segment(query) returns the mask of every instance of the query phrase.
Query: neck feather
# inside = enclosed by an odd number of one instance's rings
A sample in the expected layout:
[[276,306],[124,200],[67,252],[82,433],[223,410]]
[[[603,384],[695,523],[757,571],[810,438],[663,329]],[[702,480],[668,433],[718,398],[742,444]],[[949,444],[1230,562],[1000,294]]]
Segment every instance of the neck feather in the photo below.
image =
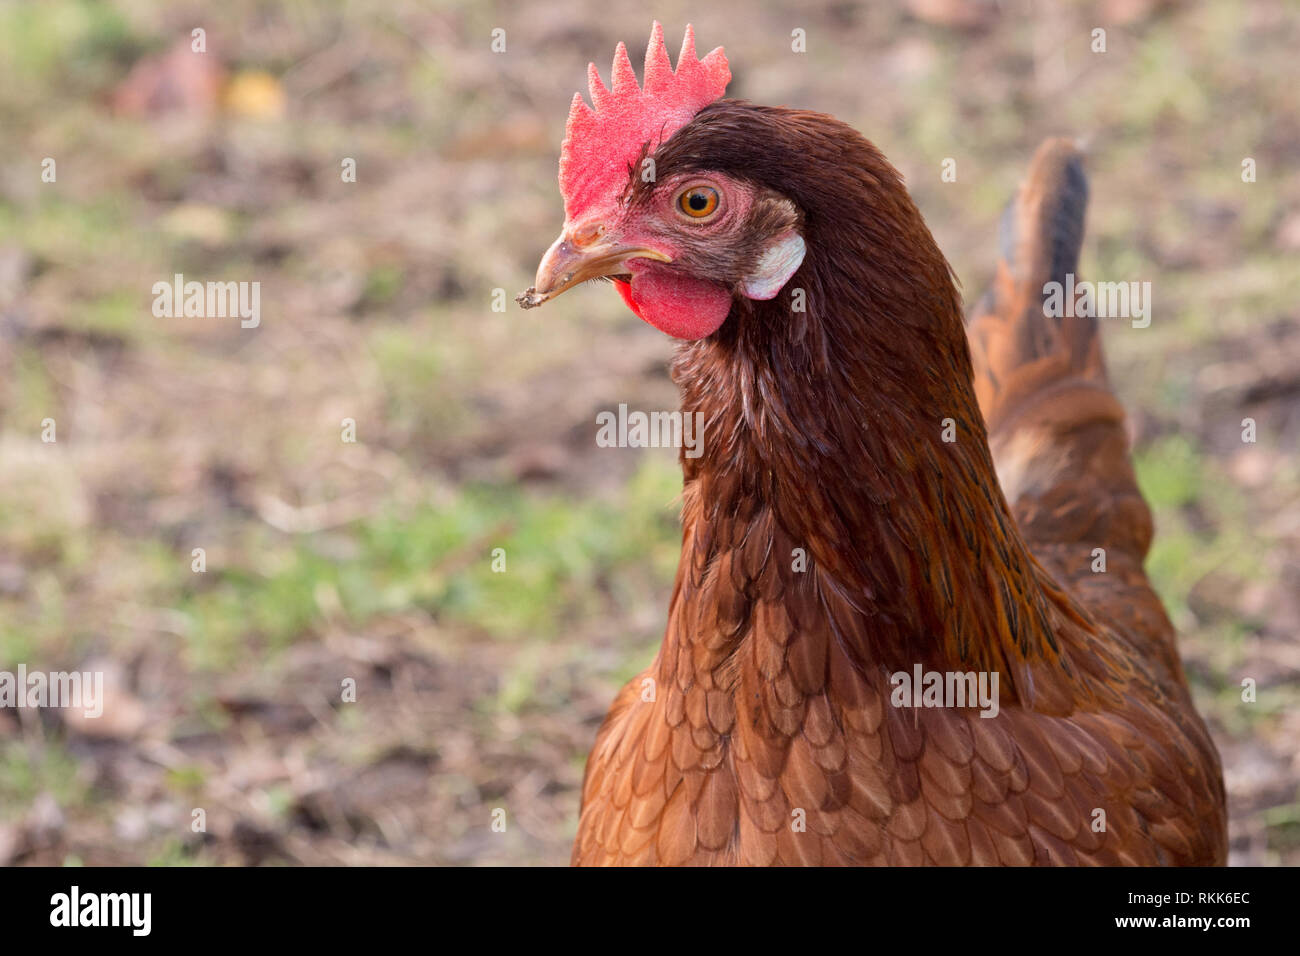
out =
[[[703,455],[682,461],[685,475],[683,553],[674,600],[665,657],[683,657],[668,643],[692,641],[699,625],[710,631],[711,648],[684,656],[704,670],[733,654],[762,605],[779,605],[798,628],[833,638],[858,670],[889,672],[913,668],[999,671],[1006,690],[1024,696],[1031,662],[1054,656],[1052,584],[1025,546],[999,486],[976,398],[957,292],[946,264],[916,213],[912,248],[899,250],[911,276],[902,283],[847,248],[836,257],[810,247],[810,260],[783,294],[770,302],[742,302],[716,336],[682,346],[673,367],[686,412],[704,413]],[[793,312],[791,292],[804,289],[806,312]]]

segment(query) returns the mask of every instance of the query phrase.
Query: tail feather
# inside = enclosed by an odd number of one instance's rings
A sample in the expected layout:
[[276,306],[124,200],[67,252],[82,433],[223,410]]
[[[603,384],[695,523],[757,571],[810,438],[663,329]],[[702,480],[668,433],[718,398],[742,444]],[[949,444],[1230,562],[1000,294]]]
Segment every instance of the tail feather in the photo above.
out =
[[1094,317],[1046,314],[1044,286],[1077,272],[1088,192],[1080,151],[1070,139],[1050,139],[1040,146],[1020,189],[1002,217],[999,261],[993,283],[967,320],[977,396],[986,421],[1000,481],[1030,547],[1069,578],[1077,568],[1087,572],[1092,547],[1126,556],[1138,575],[1152,535],[1151,515],[1138,489],[1129,457],[1124,411],[1111,390],[1105,369],[1097,321]]
[[976,368],[976,391],[991,431],[1027,409],[1041,406],[1044,391],[1055,391],[1066,385],[1092,383],[1108,392],[1096,318],[1045,315],[1046,285],[1053,281],[1065,286],[1068,275],[1077,273],[1089,189],[1079,150],[1070,139],[1051,139],[1040,145],[1021,188],[1003,214],[1000,231],[1000,253],[993,285],[975,307],[967,325]]

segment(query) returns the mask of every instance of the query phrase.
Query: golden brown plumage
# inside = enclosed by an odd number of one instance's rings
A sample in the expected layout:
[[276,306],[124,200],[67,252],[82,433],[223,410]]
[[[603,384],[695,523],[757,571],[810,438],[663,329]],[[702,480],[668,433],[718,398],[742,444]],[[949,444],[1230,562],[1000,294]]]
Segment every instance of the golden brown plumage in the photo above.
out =
[[[968,338],[951,272],[892,166],[857,132],[825,115],[718,100],[645,152],[654,152],[657,180],[640,180],[632,163],[618,210],[573,217],[539,272],[537,302],[568,281],[588,235],[612,235],[636,251],[669,249],[668,265],[611,266],[630,305],[662,327],[695,328],[674,312],[701,287],[734,290],[724,322],[680,345],[673,369],[685,410],[705,416],[703,455],[683,458],[683,545],[663,644],[653,664],[621,691],[597,736],[585,777],[574,864],[873,864],[896,865],[1211,864],[1225,862],[1224,793],[1217,753],[1191,703],[1168,620],[1142,569],[1152,525],[1129,462],[1121,408],[1107,385],[1095,320],[1046,318],[1042,284],[1075,269],[1087,191],[1078,155],[1066,141],[1045,143],[1004,223],[1004,250],[994,287],[972,316]],[[923,671],[997,673],[1000,692],[996,716],[981,716],[978,707],[896,707],[890,675]],[[711,232],[655,216],[664,191],[697,181],[712,183],[740,214]],[[807,246],[800,265],[774,299],[742,294],[763,253],[794,228]],[[1093,573],[1095,548],[1106,549],[1106,572]]]
[[[837,375],[831,350],[809,327],[800,351],[828,362],[805,378],[779,338],[743,330],[745,315],[711,341],[684,347],[675,369],[689,410],[704,410],[717,447],[687,468],[683,553],[663,648],[653,665],[619,694],[590,757],[574,863],[895,864],[1209,864],[1225,860],[1223,794],[1217,755],[1188,697],[1167,619],[1141,568],[1152,526],[1128,462],[1122,411],[1105,384],[1095,320],[1067,320],[1057,329],[1042,315],[1041,285],[1074,260],[1052,263],[1050,245],[1062,218],[1083,213],[1077,159],[1067,143],[1044,145],[1015,207],[1017,247],[999,265],[995,297],[970,325],[979,375],[972,376],[961,343],[937,336],[913,349],[932,361]],[[1007,701],[993,720],[968,710],[893,708],[886,674],[918,662],[937,670],[1000,669]],[[915,389],[935,366],[949,391],[904,404],[917,413],[910,421],[881,395]],[[945,266],[927,247],[929,279],[950,311],[947,331],[959,330]],[[971,382],[984,414],[1010,510],[998,490]],[[960,423],[956,448],[938,441],[945,416]],[[1107,573],[1091,571],[1095,547],[1107,549]],[[808,571],[791,570],[800,547],[811,557]],[[834,451],[835,467],[819,454],[818,438]],[[855,422],[877,424],[846,442]],[[791,381],[822,383],[788,395]],[[926,248],[928,233],[899,237]],[[907,227],[925,229],[910,208]]]

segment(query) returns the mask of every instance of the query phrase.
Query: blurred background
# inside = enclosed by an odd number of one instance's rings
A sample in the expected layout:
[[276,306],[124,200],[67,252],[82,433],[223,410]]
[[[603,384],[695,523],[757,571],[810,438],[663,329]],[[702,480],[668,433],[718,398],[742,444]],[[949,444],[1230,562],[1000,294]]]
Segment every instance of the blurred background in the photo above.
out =
[[[1087,139],[1093,192],[1082,276],[1152,281],[1151,327],[1104,324],[1113,380],[1131,415],[1138,472],[1159,526],[1149,568],[1180,632],[1189,679],[1225,761],[1234,864],[1300,864],[1300,244],[1300,13],[1295,3],[1108,0],[1097,4],[915,0],[900,4],[570,0],[359,3],[0,1],[0,670],[102,670],[109,700],[98,721],[67,711],[0,710],[0,864],[567,863],[585,754],[619,684],[648,664],[660,639],[678,550],[676,452],[595,447],[595,413],[618,406],[675,409],[667,339],[631,316],[608,287],[581,288],[540,312],[492,309],[525,287],[563,220],[555,167],[569,100],[594,59],[605,76],[616,40],[627,40],[636,64],[655,16],[673,48],[693,21],[701,50],[726,45],[736,97],[828,111],[855,125],[897,164],[973,301],[991,275],[996,219],[1041,137],[1064,133]],[[261,325],[220,318],[155,318],[152,285],[185,278],[261,282]],[[1257,702],[1241,702],[1244,678],[1258,682]],[[940,181],[944,159],[956,159],[957,182]],[[1241,441],[1246,417],[1257,421],[1257,443]],[[505,549],[506,573],[492,572],[492,549]],[[205,810],[207,832],[192,832],[192,809]],[[343,419],[356,421],[356,443],[341,441]],[[793,30],[806,31],[806,53],[791,52]],[[340,700],[345,679],[356,681],[356,703]]]

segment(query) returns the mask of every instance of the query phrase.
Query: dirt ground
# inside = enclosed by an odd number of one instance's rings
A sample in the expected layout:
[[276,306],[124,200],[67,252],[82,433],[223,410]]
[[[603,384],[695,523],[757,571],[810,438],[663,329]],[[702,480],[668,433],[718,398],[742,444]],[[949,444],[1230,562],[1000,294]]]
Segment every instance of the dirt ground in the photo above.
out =
[[[1235,865],[1300,864],[1300,248],[1300,18],[1293,4],[1108,0],[1096,4],[914,0],[904,4],[657,3],[309,3],[19,2],[0,4],[0,669],[103,671],[105,715],[0,708],[0,864],[559,864],[567,862],[585,753],[618,685],[650,660],[661,634],[678,545],[674,451],[597,448],[595,413],[618,406],[674,409],[668,340],[630,316],[607,287],[583,288],[539,312],[493,309],[525,287],[562,219],[555,164],[570,96],[622,38],[637,51],[656,16],[672,38],[693,21],[701,49],[726,46],[736,97],[828,111],[860,128],[898,166],[973,301],[990,277],[997,215],[1041,138],[1065,133],[1087,141],[1092,198],[1082,273],[1152,281],[1151,326],[1106,326],[1111,373],[1132,418],[1138,472],[1159,524],[1149,568],[1180,631],[1190,681],[1225,761]],[[260,282],[261,320],[154,316],[154,284],[185,279]],[[1242,680],[1256,681],[1257,700],[1242,702]]]

